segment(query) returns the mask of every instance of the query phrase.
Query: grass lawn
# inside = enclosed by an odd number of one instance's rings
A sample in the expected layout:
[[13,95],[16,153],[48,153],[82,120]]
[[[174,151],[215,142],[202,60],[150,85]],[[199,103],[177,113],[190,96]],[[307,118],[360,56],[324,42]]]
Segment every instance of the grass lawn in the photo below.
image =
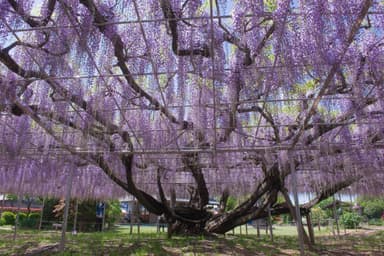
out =
[[[74,236],[68,232],[66,250],[61,253],[54,250],[60,240],[61,231],[50,231],[20,230],[15,241],[13,239],[13,232],[10,227],[0,227],[0,255],[120,255],[299,255],[295,226],[273,226],[274,242],[266,235],[265,230],[261,230],[261,237],[257,238],[255,229],[249,225],[247,236],[245,226],[241,227],[241,236],[239,226],[235,231],[234,236],[231,231],[225,236],[209,237],[197,237],[175,236],[171,239],[166,239],[166,233],[156,233],[156,227],[150,226],[140,226],[140,234],[137,234],[137,227],[133,227],[133,234],[131,234],[129,226],[120,226],[113,230],[95,233],[80,233]],[[384,255],[384,232],[383,228],[369,226],[369,229],[347,230],[346,235],[342,229],[340,238],[334,237],[330,231],[324,228],[319,232],[315,229],[316,241],[315,251],[307,251],[307,255]],[[50,247],[51,245],[54,249],[36,254],[32,254],[37,248]]]

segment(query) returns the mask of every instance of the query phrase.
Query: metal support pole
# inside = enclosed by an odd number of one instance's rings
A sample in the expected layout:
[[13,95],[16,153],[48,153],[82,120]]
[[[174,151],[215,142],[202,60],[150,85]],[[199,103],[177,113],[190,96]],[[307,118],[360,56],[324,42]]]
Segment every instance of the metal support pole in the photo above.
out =
[[270,204],[268,204],[268,223],[270,234],[270,238],[272,243],[274,241],[273,232],[272,221],[272,217],[270,208]]
[[137,220],[138,224],[137,222],[137,227],[138,235],[140,235],[140,226],[141,224],[140,215],[138,215]]
[[256,222],[257,236],[258,239],[260,239],[260,232],[259,219],[257,219]]
[[157,229],[156,229],[158,234],[159,232],[160,234],[160,216],[157,217],[157,221],[156,225]]
[[42,203],[41,213],[40,215],[39,228],[38,226],[39,231],[41,230],[42,226],[43,216],[44,212],[45,200],[46,200],[44,196]]
[[16,216],[14,228],[14,234],[13,238],[14,242],[16,240],[17,232],[17,228],[19,220],[19,213],[21,206],[21,201],[22,199],[20,193],[21,187],[24,181],[24,171],[22,171],[21,177],[19,185],[17,197],[18,201],[17,215]]
[[296,218],[296,223],[298,234],[300,250],[300,255],[303,256],[305,255],[304,250],[304,245],[303,228],[300,210],[298,195],[297,190],[297,183],[296,168],[293,159],[293,155],[291,151],[290,153],[290,166],[292,178],[292,182],[294,197],[295,206]]
[[14,233],[13,238],[14,242],[16,240],[17,232],[17,227],[19,224],[19,214],[21,206],[21,197],[19,194],[17,197],[17,211],[15,220],[14,229]]
[[[259,223],[260,219],[257,219],[255,220],[256,224],[257,238],[260,239],[260,227]],[[260,207],[259,201],[256,202],[257,207]]]
[[131,236],[133,232],[133,223],[134,213],[133,215],[134,211],[133,213],[133,207],[130,213],[130,232],[129,232]]
[[2,203],[2,209],[1,208],[0,211],[0,219],[2,215],[2,210],[3,209],[4,209],[5,204],[5,200],[6,196],[5,194],[2,195],[3,197],[1,204]]
[[62,230],[61,239],[60,243],[59,248],[60,251],[64,251],[65,247],[66,238],[66,234],[68,219],[69,208],[70,204],[71,194],[72,185],[73,177],[73,172],[74,174],[73,168],[71,168],[67,177],[66,191],[65,202],[65,206],[63,219]]
[[74,220],[72,234],[76,235],[77,234],[77,230],[76,228],[77,224],[78,210],[78,199],[76,199],[75,203],[75,207]]
[[105,223],[106,213],[107,203],[105,202],[102,204],[104,205],[104,209],[102,219],[102,224],[101,231],[104,231],[105,227]]

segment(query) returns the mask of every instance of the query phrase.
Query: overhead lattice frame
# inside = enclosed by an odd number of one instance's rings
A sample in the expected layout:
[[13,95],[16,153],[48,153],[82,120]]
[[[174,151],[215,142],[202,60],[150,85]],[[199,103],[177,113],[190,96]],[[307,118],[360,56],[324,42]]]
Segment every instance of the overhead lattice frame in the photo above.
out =
[[[371,118],[364,120],[334,120],[328,116],[326,111],[324,117],[328,117],[328,120],[312,120],[314,112],[302,117],[304,122],[298,124],[303,126],[294,128],[302,131],[295,134],[295,139],[286,143],[278,143],[272,142],[263,144],[258,138],[251,138],[255,141],[252,147],[242,142],[222,145],[221,139],[222,133],[233,128],[228,123],[224,126],[225,112],[230,112],[229,108],[235,105],[239,109],[242,104],[245,113],[256,111],[258,109],[252,109],[251,103],[257,105],[262,111],[267,108],[273,108],[274,104],[280,104],[284,107],[288,105],[286,102],[295,102],[296,106],[306,104],[311,105],[318,100],[318,90],[322,90],[321,84],[315,91],[308,91],[312,95],[302,95],[298,92],[293,99],[282,90],[280,94],[270,87],[266,86],[265,94],[255,99],[242,99],[238,101],[230,101],[226,99],[220,99],[219,94],[225,94],[227,83],[216,79],[218,77],[228,75],[234,72],[234,67],[230,65],[229,61],[226,61],[222,70],[215,70],[215,67],[222,65],[212,56],[210,65],[211,76],[203,77],[203,82],[212,83],[207,85],[207,93],[213,93],[212,99],[199,105],[183,102],[183,104],[168,104],[165,94],[161,85],[160,79],[165,76],[174,84],[174,88],[178,87],[176,80],[179,74],[177,69],[173,69],[169,71],[150,71],[131,73],[130,76],[140,79],[150,76],[154,78],[148,78],[149,83],[157,84],[161,97],[156,98],[157,102],[166,107],[169,112],[174,115],[177,109],[183,109],[191,115],[193,111],[189,109],[200,107],[204,110],[210,110],[213,114],[210,124],[206,127],[199,127],[199,131],[203,132],[208,131],[213,132],[210,135],[209,146],[200,147],[195,144],[178,146],[176,145],[172,148],[145,147],[141,146],[139,142],[143,139],[142,129],[139,127],[129,127],[127,128],[135,142],[134,149],[130,149],[118,148],[111,151],[102,146],[99,148],[93,148],[76,146],[72,149],[72,154],[77,154],[82,155],[99,153],[114,154],[123,154],[129,152],[134,154],[139,158],[146,156],[152,160],[166,160],[167,157],[174,160],[183,158],[183,154],[193,153],[204,154],[200,157],[206,161],[213,157],[213,168],[217,168],[217,163],[216,154],[232,153],[235,155],[239,153],[253,154],[265,151],[272,155],[279,155],[278,151],[297,150],[315,150],[319,149],[319,153],[326,147],[332,148],[333,145],[345,147],[345,144],[351,145],[351,150],[358,150],[362,147],[370,148],[371,146],[361,144],[360,138],[356,141],[344,142],[329,144],[328,139],[319,143],[313,143],[308,147],[300,140],[302,135],[299,133],[306,133],[306,126],[328,127],[334,125],[336,126],[344,124],[353,125],[363,124],[367,126],[377,127],[382,121]],[[136,16],[137,20],[123,21],[125,20],[110,21],[103,23],[97,23],[91,24],[97,32],[97,28],[110,25],[125,26],[133,26],[141,31],[141,38],[145,34],[148,27],[143,26],[153,23],[158,24],[163,28],[167,26],[166,23],[171,21],[182,22],[200,22],[202,19],[210,24],[206,29],[212,31],[217,28],[219,21],[228,20],[233,20],[234,16],[225,14],[221,15],[217,15],[212,1],[208,1],[211,7],[206,9],[205,16],[197,17],[167,18],[140,19],[140,16]],[[80,87],[83,83],[81,80],[85,80],[93,83],[100,82],[102,87],[106,87],[106,94],[115,92],[109,92],[109,80],[115,82],[126,77],[126,74],[117,73],[109,74],[100,63],[100,56],[95,56],[89,45],[85,45],[84,53],[88,55],[92,68],[91,72],[98,74],[85,74],[81,72],[71,76],[67,75],[49,76],[43,78],[47,81],[63,81],[67,83],[70,81],[78,82]],[[241,140],[247,140],[254,131],[254,127],[257,133],[261,132],[263,136],[269,133],[273,133],[273,129],[285,131],[297,124],[291,120],[284,124],[280,124],[279,111],[279,107],[276,112],[271,114],[278,122],[272,125],[262,114],[255,114],[256,120],[252,120],[250,123],[242,124],[231,131],[231,137],[233,133],[241,134],[237,129],[252,131],[246,136],[238,135]],[[22,33],[30,33],[49,30],[56,32],[60,30],[75,30],[74,34],[78,41],[81,36],[83,24],[77,25],[78,17],[72,17],[70,11],[63,16],[68,15],[70,25],[51,25],[40,27],[30,27],[22,28],[12,27],[4,17],[2,21],[8,28],[8,33],[13,35],[19,43],[24,40]],[[294,68],[310,68],[315,65],[320,68],[323,64],[321,65],[311,62],[307,65],[295,64],[281,65],[277,56],[270,65],[260,65],[256,63],[244,68],[241,68],[241,72],[249,68],[251,72],[266,71],[273,73],[266,73],[268,77],[272,77],[276,74],[280,74],[280,69]],[[189,130],[181,126],[170,128],[172,121],[169,126],[164,128],[160,128],[153,124],[147,131],[154,134],[170,133],[172,130],[183,135],[190,133],[192,137],[196,127]],[[112,97],[111,101],[115,101],[115,110],[126,113],[131,113],[135,114],[142,111],[142,105],[136,108],[131,106],[125,107],[116,102],[115,97]],[[264,25],[267,29],[270,20],[274,20],[276,18],[272,12],[263,12],[256,15],[245,14],[244,17],[251,19],[255,17],[271,19]],[[309,13],[297,13],[287,12],[283,17],[284,22],[288,19],[288,23],[301,16],[308,17]],[[85,112],[77,107],[74,109],[66,109],[64,115],[71,116],[72,111],[77,117],[84,118]],[[346,96],[342,93],[329,97],[334,97],[333,101],[339,100],[343,102],[359,97],[356,96]],[[213,43],[217,39],[215,33],[210,33],[211,44],[207,48],[211,48],[211,52],[216,50],[217,45]],[[40,157],[41,151],[37,150],[39,146],[35,144],[36,148],[23,156],[28,158],[30,153],[33,157]],[[58,149],[53,157],[57,156],[59,158],[70,155],[67,150]],[[157,113],[159,112],[158,106],[147,105],[143,111]],[[81,132],[65,128],[65,135],[72,136],[79,136]],[[374,6],[380,10],[370,10],[367,15],[374,16],[381,16],[380,6]],[[144,57],[148,59],[146,65],[154,67],[156,59],[153,59],[150,54]],[[355,64],[352,59],[340,60],[338,66]],[[19,77],[12,82],[28,82],[37,78],[21,78]],[[31,49],[27,48],[26,53],[29,57],[33,59],[35,54],[40,54]],[[133,3],[136,14],[144,9],[134,1]],[[324,64],[323,68],[333,68],[336,63]],[[44,70],[38,59],[33,65],[37,65],[39,70]],[[377,94],[377,85],[373,84],[369,87],[373,88],[372,92]],[[188,70],[183,73],[196,75],[196,70]],[[355,16],[358,12],[358,8],[355,13],[351,13],[345,12],[344,15]],[[341,14],[336,11],[334,14],[328,13],[322,15],[336,16]],[[379,31],[381,29],[380,25],[375,24],[371,26]],[[176,168],[183,168],[180,162],[173,166]],[[229,55],[230,49],[224,49],[224,54]],[[380,148],[380,139],[374,146]],[[7,119],[2,119],[2,126],[8,121]],[[6,113],[11,118],[13,118],[13,113]],[[234,160],[229,157],[227,162],[229,163]],[[104,109],[98,109],[99,113],[103,113]],[[147,184],[155,184],[155,182],[148,181]],[[336,132],[333,139],[340,135]],[[280,30],[281,37],[285,30]],[[225,163],[218,156],[219,162]],[[279,26],[286,27],[285,22]],[[125,123],[129,126],[130,122],[126,120]],[[237,116],[243,115],[238,111]],[[365,27],[366,20],[362,21]],[[329,83],[328,88],[333,86]],[[367,158],[366,163],[371,161]],[[191,123],[196,124],[193,119]],[[27,145],[24,149],[30,148]],[[45,116],[41,111],[41,116]],[[159,116],[159,121],[163,118]],[[77,64],[81,65],[80,60]],[[286,28],[288,31],[292,28]],[[372,99],[368,97],[367,101]],[[323,103],[328,100],[322,100]],[[260,131],[264,129],[268,131]],[[381,151],[377,151],[379,155]],[[231,44],[227,42],[224,44]]]

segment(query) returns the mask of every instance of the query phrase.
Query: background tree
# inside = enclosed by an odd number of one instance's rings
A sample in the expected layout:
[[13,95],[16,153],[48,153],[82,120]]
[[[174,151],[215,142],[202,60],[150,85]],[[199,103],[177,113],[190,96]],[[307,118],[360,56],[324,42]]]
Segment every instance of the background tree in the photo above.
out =
[[379,219],[383,216],[384,212],[384,199],[380,197],[372,196],[365,196],[357,199],[358,205],[362,207],[363,209],[363,214],[369,219]]

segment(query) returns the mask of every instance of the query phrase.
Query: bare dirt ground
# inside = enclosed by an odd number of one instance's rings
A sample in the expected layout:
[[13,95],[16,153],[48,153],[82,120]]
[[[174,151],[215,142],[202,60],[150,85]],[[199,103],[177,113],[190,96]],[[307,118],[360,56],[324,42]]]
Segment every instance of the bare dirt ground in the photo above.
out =
[[321,244],[323,248],[318,255],[336,255],[334,256],[343,255],[347,255],[358,256],[363,255],[384,256],[384,238],[383,234],[375,236],[381,231],[384,231],[384,226],[371,226],[368,228],[361,228],[354,230],[348,230],[345,234],[344,230],[340,230],[340,236],[330,237],[324,237],[319,239]]

